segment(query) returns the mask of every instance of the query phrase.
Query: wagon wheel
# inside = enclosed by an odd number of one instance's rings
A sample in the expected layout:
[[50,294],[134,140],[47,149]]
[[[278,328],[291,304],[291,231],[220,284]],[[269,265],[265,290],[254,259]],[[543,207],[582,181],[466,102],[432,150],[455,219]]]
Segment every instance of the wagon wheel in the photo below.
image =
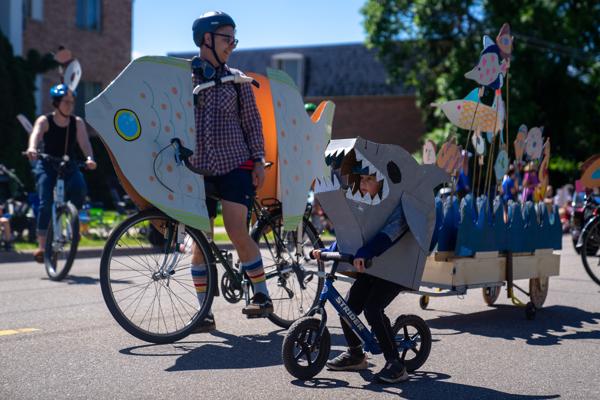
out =
[[501,291],[501,286],[495,286],[491,287],[486,287],[482,288],[482,292],[483,298],[485,302],[488,306],[492,306],[495,303],[499,296]]
[[530,299],[534,306],[538,309],[542,307],[544,303],[547,296],[549,284],[549,277],[542,277],[538,278],[533,278],[529,280],[529,287]]

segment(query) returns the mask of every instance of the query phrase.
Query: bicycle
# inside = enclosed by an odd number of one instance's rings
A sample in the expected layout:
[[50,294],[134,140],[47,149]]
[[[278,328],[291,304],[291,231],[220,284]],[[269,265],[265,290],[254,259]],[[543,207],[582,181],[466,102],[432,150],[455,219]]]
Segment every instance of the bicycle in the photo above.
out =
[[[46,236],[46,242],[44,252],[44,263],[46,272],[50,280],[59,281],[66,277],[72,267],[77,251],[79,240],[79,218],[77,208],[69,201],[65,201],[65,176],[68,168],[70,168],[68,155],[60,157],[55,157],[45,153],[38,153],[38,157],[45,161],[49,162],[57,171],[57,177],[53,195],[52,213]],[[78,168],[84,167],[84,163],[77,163]]]
[[599,252],[600,246],[600,204],[590,195],[586,202],[585,209],[589,211],[589,216],[578,240],[576,247],[580,254],[584,268],[592,280],[600,286],[600,256]]
[[[285,368],[292,375],[298,379],[307,380],[312,378],[322,370],[328,360],[331,347],[330,333],[327,327],[327,316],[325,304],[329,301],[337,312],[342,316],[352,329],[361,339],[364,345],[364,350],[373,354],[381,354],[382,352],[375,336],[350,309],[346,302],[334,287],[337,269],[340,262],[352,263],[353,259],[352,255],[334,252],[321,252],[321,261],[333,261],[331,272],[326,274],[326,280],[317,305],[310,310],[304,317],[297,320],[288,330],[282,344],[282,357]],[[423,319],[415,315],[401,315],[396,320],[392,327],[400,357],[408,372],[413,372],[422,366],[426,361],[430,352],[432,339],[430,329]],[[320,314],[320,319],[314,316]]]
[[[100,267],[100,280],[103,296],[109,310],[121,327],[137,338],[152,343],[171,343],[189,335],[208,313],[217,292],[217,263],[224,269],[219,284],[220,292],[227,302],[236,303],[243,299],[249,304],[251,281],[242,273],[239,261],[234,264],[232,252],[222,249],[202,232],[174,219],[155,209],[148,209],[129,217],[112,232],[103,251]],[[281,328],[287,328],[298,318],[315,305],[324,282],[323,262],[313,262],[309,257],[311,250],[324,247],[310,221],[310,208],[304,215],[301,226],[295,231],[283,230],[281,203],[275,199],[266,199],[259,203],[255,198],[251,211],[256,219],[250,235],[262,250],[266,280],[275,311],[267,317]],[[205,299],[199,305],[191,275],[191,247],[193,243],[207,262],[207,285]],[[172,144],[176,149],[176,156],[193,172],[200,173],[186,161],[191,152],[174,139]],[[149,241],[147,233],[152,225],[164,238],[162,246],[153,246]]]

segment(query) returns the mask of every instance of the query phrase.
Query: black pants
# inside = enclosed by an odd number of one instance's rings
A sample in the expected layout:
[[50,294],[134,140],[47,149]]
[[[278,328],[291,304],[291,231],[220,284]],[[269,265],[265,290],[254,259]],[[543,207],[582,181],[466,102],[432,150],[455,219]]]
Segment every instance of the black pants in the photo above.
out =
[[[390,361],[398,358],[399,354],[395,343],[389,318],[385,315],[384,310],[404,288],[399,285],[364,273],[360,273],[350,289],[346,297],[346,301],[349,307],[357,316],[364,311],[365,316],[375,335],[383,352],[386,361]],[[341,323],[345,338],[350,348],[360,346],[362,342],[345,321],[341,317]]]

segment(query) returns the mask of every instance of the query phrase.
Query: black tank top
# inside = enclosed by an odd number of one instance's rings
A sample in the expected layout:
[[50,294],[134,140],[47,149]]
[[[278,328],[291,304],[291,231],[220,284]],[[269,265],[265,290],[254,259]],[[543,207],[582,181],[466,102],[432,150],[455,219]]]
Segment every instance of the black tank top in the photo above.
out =
[[[41,151],[56,157],[62,157],[65,153],[65,142],[67,139],[67,127],[59,127],[54,120],[53,114],[47,114],[47,119],[49,123],[49,129],[43,136],[43,150]],[[68,128],[68,142],[66,146],[66,154],[73,160],[77,156],[76,149],[76,142],[77,144],[76,134],[77,130],[76,125],[76,119],[74,116],[70,116],[70,120]]]

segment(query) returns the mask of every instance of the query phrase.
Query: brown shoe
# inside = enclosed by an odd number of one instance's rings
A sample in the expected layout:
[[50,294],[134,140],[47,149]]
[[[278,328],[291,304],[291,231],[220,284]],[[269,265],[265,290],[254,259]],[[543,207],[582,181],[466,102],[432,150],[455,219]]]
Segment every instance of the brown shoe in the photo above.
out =
[[252,298],[250,302],[247,306],[243,308],[242,313],[246,315],[250,318],[255,318],[266,317],[273,312],[273,304],[270,298],[266,295],[262,293],[258,292]]
[[36,262],[40,263],[44,263],[44,250],[42,249],[36,249],[33,253],[33,257]]
[[192,332],[192,334],[204,333],[208,333],[213,331],[216,330],[216,326],[215,322],[214,315],[208,315],[208,316],[203,319],[203,320],[199,322],[195,329]]

